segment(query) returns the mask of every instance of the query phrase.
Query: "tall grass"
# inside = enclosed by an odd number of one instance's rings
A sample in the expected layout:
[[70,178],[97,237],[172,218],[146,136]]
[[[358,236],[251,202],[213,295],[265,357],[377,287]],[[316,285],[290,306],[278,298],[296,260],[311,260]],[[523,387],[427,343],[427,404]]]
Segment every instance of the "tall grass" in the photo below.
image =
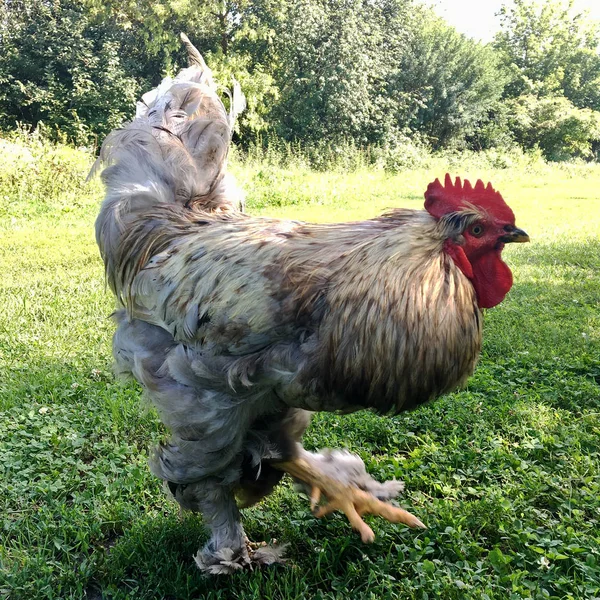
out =
[[96,204],[101,189],[98,181],[90,186],[83,185],[93,160],[91,150],[76,149],[66,145],[53,143],[38,134],[28,135],[22,132],[17,132],[8,138],[0,138],[0,223],[5,224],[16,218],[33,218],[45,216],[54,219],[72,212],[77,212]]
[[[527,153],[515,148],[499,151],[430,153],[424,146],[407,141],[392,148],[358,147],[351,143],[304,147],[274,139],[266,143],[262,140],[243,151],[233,146],[229,166],[242,182],[248,194],[250,207],[258,211],[286,206],[335,204],[340,195],[354,195],[345,182],[363,178],[393,181],[393,176],[418,172],[442,176],[447,171],[481,175],[503,173],[502,179],[510,178],[511,171],[539,177],[560,172],[567,178],[575,177],[586,178],[598,170],[596,163],[547,163],[539,152]],[[47,218],[60,219],[71,213],[79,214],[95,211],[102,186],[97,178],[86,184],[86,178],[95,159],[94,150],[53,143],[39,134],[28,134],[17,131],[11,136],[0,139],[0,226],[5,226],[15,219]],[[334,185],[320,185],[323,177]],[[340,191],[334,186],[338,181],[341,186]]]
[[267,166],[291,169],[309,169],[320,172],[352,172],[362,170],[383,170],[391,174],[417,169],[462,168],[466,165],[479,169],[517,169],[521,171],[538,171],[549,167],[555,170],[570,170],[576,167],[584,170],[593,169],[595,164],[581,159],[568,162],[547,162],[539,148],[526,151],[514,143],[503,148],[497,147],[479,151],[448,149],[432,152],[426,144],[416,139],[400,139],[386,145],[376,146],[358,146],[352,139],[333,143],[326,141],[314,144],[303,144],[290,142],[274,137],[260,138],[243,149],[234,148],[234,157],[247,165],[257,165],[261,168]]

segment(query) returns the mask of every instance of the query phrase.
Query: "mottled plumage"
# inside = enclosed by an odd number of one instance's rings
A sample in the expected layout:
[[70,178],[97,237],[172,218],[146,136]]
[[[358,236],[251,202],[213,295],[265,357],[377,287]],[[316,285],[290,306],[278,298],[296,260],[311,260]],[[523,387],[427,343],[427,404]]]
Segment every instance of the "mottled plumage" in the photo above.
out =
[[[170,441],[156,449],[151,461],[152,472],[167,481],[181,506],[202,513],[213,535],[197,561],[209,572],[233,570],[228,563],[248,561],[235,493],[248,505],[270,492],[282,476],[272,463],[300,455],[311,458],[298,444],[313,410],[352,412],[367,407],[386,414],[411,409],[461,385],[474,370],[481,344],[481,315],[470,273],[448,248],[461,248],[470,226],[490,219],[488,211],[470,203],[436,216],[426,211],[396,209],[381,217],[363,222],[322,225],[251,217],[241,213],[241,194],[225,170],[234,112],[228,114],[216,93],[209,70],[199,60],[145,97],[134,121],[108,137],[101,151],[106,196],[95,228],[109,283],[123,308],[116,313],[114,350],[117,372],[133,374],[171,432]],[[314,455],[315,466],[338,461],[331,472],[349,473],[348,482],[372,492],[380,486],[343,454]],[[388,489],[401,490],[397,482]]]

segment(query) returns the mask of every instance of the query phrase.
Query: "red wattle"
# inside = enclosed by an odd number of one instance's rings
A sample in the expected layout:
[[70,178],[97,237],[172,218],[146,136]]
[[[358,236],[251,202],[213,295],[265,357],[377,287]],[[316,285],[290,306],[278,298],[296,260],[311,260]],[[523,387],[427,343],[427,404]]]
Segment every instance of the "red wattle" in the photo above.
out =
[[486,252],[477,258],[469,260],[462,247],[447,240],[444,245],[444,250],[453,260],[458,267],[472,283],[476,292],[479,308],[492,308],[501,302],[512,287],[513,279],[510,269],[501,259],[500,255],[501,249]]
[[473,281],[477,296],[479,306],[482,308],[490,308],[495,306],[501,302],[512,287],[513,281],[512,273],[509,267],[501,260],[500,251],[492,251],[484,254],[471,262],[474,276]]

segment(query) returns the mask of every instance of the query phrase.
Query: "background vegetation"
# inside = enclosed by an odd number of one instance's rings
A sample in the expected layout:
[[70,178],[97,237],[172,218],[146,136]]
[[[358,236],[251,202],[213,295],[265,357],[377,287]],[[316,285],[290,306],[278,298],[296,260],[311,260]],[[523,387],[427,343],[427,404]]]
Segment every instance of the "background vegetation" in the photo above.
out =
[[29,129],[42,128],[52,138],[90,146],[133,114],[134,100],[186,61],[177,34],[184,30],[205,55],[225,85],[232,74],[242,83],[250,107],[240,121],[237,142],[243,147],[296,143],[317,157],[323,148],[371,148],[391,157],[439,149],[539,148],[547,159],[597,158],[600,141],[600,27],[561,0],[517,0],[499,14],[501,29],[491,44],[481,44],[461,34],[415,0],[154,0],[2,0],[0,7],[0,127],[11,131],[19,124]]

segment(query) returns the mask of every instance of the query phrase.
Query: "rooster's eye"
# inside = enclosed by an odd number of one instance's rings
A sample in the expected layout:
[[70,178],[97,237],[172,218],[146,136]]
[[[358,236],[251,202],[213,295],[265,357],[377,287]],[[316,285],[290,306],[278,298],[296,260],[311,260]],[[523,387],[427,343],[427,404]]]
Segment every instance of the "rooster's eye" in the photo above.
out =
[[482,225],[478,224],[476,224],[471,228],[470,232],[474,237],[478,238],[482,236],[484,232],[484,229]]

